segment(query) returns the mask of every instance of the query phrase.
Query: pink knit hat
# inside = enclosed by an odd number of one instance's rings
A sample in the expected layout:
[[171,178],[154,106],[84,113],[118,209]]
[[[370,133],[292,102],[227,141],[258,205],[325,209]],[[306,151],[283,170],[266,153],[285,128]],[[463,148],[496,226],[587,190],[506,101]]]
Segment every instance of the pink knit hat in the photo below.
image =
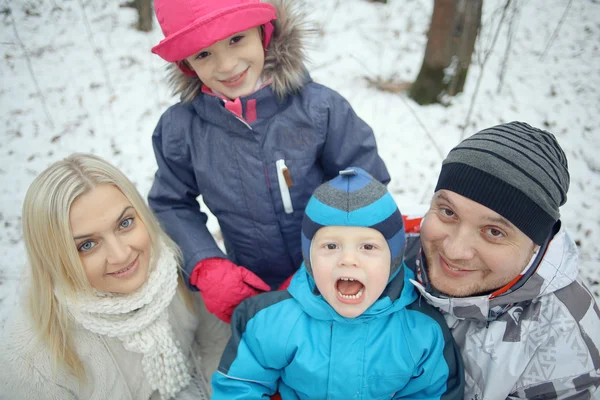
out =
[[[276,19],[276,11],[273,5],[256,0],[154,0],[154,6],[158,21],[165,37],[160,43],[152,48],[152,52],[169,62],[176,62],[192,55],[201,49],[205,48],[236,33],[258,26],[267,24]],[[273,28],[267,30],[263,43],[266,48]]]

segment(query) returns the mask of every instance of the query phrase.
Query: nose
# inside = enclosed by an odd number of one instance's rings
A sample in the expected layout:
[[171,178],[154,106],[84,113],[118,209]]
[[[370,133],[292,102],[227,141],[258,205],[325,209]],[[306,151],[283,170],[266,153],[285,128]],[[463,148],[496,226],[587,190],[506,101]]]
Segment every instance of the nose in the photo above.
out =
[[450,259],[448,260],[458,262],[460,261],[473,259],[475,255],[475,242],[476,238],[464,229],[460,229],[455,231],[453,235],[448,235],[444,240],[443,245],[444,255]]
[[107,261],[108,263],[117,265],[126,263],[130,260],[131,248],[123,239],[115,236],[110,238],[105,239],[105,245],[107,249]]
[[222,51],[218,56],[218,62],[217,69],[219,73],[228,73],[232,71],[236,65],[236,59],[233,54],[229,51]]
[[356,267],[358,266],[358,262],[356,254],[356,251],[353,249],[343,249],[339,262],[340,266],[349,267]]

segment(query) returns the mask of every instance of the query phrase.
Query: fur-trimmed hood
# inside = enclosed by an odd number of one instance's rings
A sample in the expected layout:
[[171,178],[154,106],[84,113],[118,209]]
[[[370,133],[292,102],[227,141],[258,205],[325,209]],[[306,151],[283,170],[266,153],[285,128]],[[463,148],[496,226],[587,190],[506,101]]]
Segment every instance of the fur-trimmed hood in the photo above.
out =
[[[305,63],[307,59],[305,53],[305,41],[313,30],[306,21],[306,16],[298,5],[294,5],[292,0],[262,0],[271,4],[276,8],[277,20],[273,21],[274,31],[266,51],[262,77],[265,81],[270,80],[273,91],[278,98],[282,99],[287,95],[299,91],[307,81]],[[174,62],[167,66],[169,84],[172,88],[174,95],[179,95],[183,102],[190,102],[202,89],[202,81],[196,76],[189,76],[182,72]]]

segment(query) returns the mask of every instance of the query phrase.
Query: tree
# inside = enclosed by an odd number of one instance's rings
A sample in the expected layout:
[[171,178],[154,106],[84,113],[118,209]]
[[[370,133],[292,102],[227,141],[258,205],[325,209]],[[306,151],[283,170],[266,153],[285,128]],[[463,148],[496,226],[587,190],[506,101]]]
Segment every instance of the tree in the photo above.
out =
[[434,0],[434,6],[423,63],[417,78],[409,92],[409,96],[421,105],[439,102],[440,95],[445,94],[452,96],[462,92],[467,75],[475,45],[475,41],[481,24],[482,4],[484,0]]
[[153,0],[133,0],[128,2],[120,4],[121,7],[128,7],[135,8],[138,12],[138,22],[136,28],[141,31],[148,32],[152,31],[153,9]]

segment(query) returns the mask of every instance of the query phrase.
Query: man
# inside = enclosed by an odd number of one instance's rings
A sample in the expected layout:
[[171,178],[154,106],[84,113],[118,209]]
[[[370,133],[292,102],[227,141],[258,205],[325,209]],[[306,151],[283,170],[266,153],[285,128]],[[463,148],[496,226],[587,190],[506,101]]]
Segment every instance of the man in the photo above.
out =
[[484,130],[463,141],[450,152],[444,162],[429,210],[423,218],[420,230],[421,252],[406,260],[416,269],[419,282],[413,282],[427,301],[442,310],[462,353],[466,375],[465,400],[518,399],[591,399],[600,394],[595,392],[600,384],[600,311],[593,297],[578,276],[578,251],[573,240],[561,225],[558,208],[565,203],[569,182],[569,174],[565,155],[552,134],[517,121]]

